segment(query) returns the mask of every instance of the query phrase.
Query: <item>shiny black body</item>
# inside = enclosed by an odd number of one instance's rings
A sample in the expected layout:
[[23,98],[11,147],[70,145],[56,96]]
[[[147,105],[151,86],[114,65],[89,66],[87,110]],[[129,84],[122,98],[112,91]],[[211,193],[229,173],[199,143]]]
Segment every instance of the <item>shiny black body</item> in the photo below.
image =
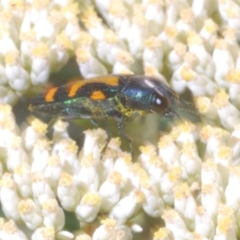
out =
[[43,112],[51,114],[56,118],[60,117],[65,119],[78,118],[86,118],[92,120],[114,118],[118,124],[119,133],[130,141],[130,140],[122,131],[124,124],[138,116],[153,112],[161,114],[161,116],[168,118],[178,117],[177,110],[182,108],[183,103],[175,92],[159,79],[147,76],[129,75],[108,75],[106,76],[83,80],[79,80],[75,82],[51,89],[45,94],[41,94],[30,101],[30,110],[39,112]]
[[[164,116],[169,117],[174,115],[175,109],[177,109],[180,102],[177,94],[158,79],[151,77],[132,75],[112,75],[81,81],[82,85],[74,87],[77,89],[70,98],[69,93],[76,83],[67,84],[56,88],[56,90],[52,96],[51,102],[47,97],[48,93],[39,95],[30,101],[30,108],[32,111],[45,112],[60,117],[68,119],[71,118],[85,118],[98,119],[111,117],[117,120],[130,120],[137,116],[153,112],[161,113]],[[96,92],[100,92],[102,94],[93,98],[92,95]],[[109,81],[104,81],[107,77]]]

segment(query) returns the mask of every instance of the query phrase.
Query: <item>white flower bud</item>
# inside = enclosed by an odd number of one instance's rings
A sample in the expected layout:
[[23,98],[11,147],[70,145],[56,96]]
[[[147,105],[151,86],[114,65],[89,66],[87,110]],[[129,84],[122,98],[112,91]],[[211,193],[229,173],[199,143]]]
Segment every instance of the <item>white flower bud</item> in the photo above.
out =
[[214,221],[206,212],[204,208],[200,206],[196,208],[195,225],[195,229],[193,230],[197,233],[201,234],[206,237],[210,239],[214,239],[213,238],[215,231],[215,225]]
[[189,229],[193,229],[195,216],[196,216],[196,211],[195,211],[197,204],[190,191],[190,190],[189,186],[185,183],[184,183],[177,185],[174,189],[174,207],[177,212],[181,214],[181,215],[185,221],[186,224]]
[[174,201],[173,192],[174,187],[177,185],[180,179],[181,173],[181,168],[179,167],[173,167],[167,170],[169,171],[165,173],[159,183],[159,188],[162,193],[163,198],[164,202],[170,205],[172,205]]
[[[125,9],[118,8],[118,3],[122,4],[121,3],[120,1],[118,2],[113,2],[113,5],[112,3],[113,8],[109,15],[111,15],[114,28],[118,34],[119,38],[127,41],[130,31],[131,22],[130,17],[128,11],[125,11]],[[116,10],[117,8],[117,12]],[[114,15],[116,16],[113,16]]]
[[80,193],[75,184],[72,176],[68,174],[63,172],[59,181],[59,184],[57,190],[57,195],[61,204],[61,205],[64,209],[68,211],[72,211],[75,210],[76,207],[79,202],[80,198]]
[[105,146],[107,138],[107,136],[106,132],[101,129],[98,129],[94,130],[90,130],[84,131],[85,135],[85,139],[84,144],[82,150],[82,154],[83,156],[87,156],[91,155],[97,161],[97,163],[100,158],[101,152]]
[[216,106],[215,106],[210,98],[206,97],[202,96],[204,97],[199,97],[195,98],[195,104],[198,111],[201,116],[204,117],[204,120],[209,123],[213,123],[214,126],[214,122],[218,119],[218,115]]
[[221,173],[218,168],[216,163],[212,160],[208,159],[207,161],[202,164],[201,177],[201,183],[204,184],[215,184],[221,188],[223,185],[223,180],[221,174]]
[[148,37],[150,34],[150,32],[148,28],[146,28],[147,22],[147,20],[144,15],[144,10],[142,6],[140,5],[135,4],[133,9],[134,11],[133,15],[132,22],[131,26],[129,28],[129,32],[132,34],[128,34],[127,39],[130,53],[131,53],[132,57],[133,55],[136,59],[140,59],[142,57],[142,53],[144,48],[144,39]]
[[[75,235],[75,239],[78,240],[91,240],[94,238],[91,238],[88,234],[82,233]],[[96,230],[95,230],[93,234],[94,236],[94,234]]]
[[100,75],[107,75],[108,72],[105,66],[96,58],[82,48],[78,48],[76,51],[77,61],[78,66],[82,76],[85,78],[89,78],[96,77]]
[[117,225],[115,232],[116,230],[116,239],[119,240],[132,240],[132,234],[131,229],[127,226],[123,225],[119,225],[118,227]]
[[99,177],[97,171],[97,164],[95,158],[94,160],[92,156],[86,156],[81,159],[81,167],[78,172],[77,170],[75,173],[75,179],[77,184],[84,193],[90,191],[97,191],[99,186]]
[[[80,7],[78,3],[74,2],[70,3],[67,3],[67,7],[65,7],[65,15],[67,19],[67,21],[66,26],[64,30],[64,34],[72,41],[76,40],[81,30],[80,26],[79,25],[79,18],[78,18],[80,11]],[[61,14],[60,15],[61,17]]]
[[[14,118],[10,105],[0,104],[0,134],[1,132],[0,145],[1,147],[9,149],[10,153],[12,148],[13,148],[13,152],[15,153],[14,148],[20,145],[21,145],[21,141],[16,135],[20,134]],[[6,152],[1,152],[1,154],[3,154],[6,158]],[[9,156],[11,159],[11,154],[9,153],[10,156]],[[19,152],[20,156],[23,156],[20,154]],[[11,161],[10,161],[11,163],[13,162]]]
[[163,3],[160,1],[143,1],[142,3],[145,9],[145,18],[147,19],[148,23],[149,30],[153,35],[157,35],[158,33],[162,31],[165,23],[165,13]]
[[186,9],[190,7],[188,2],[184,1],[171,1],[167,3],[166,15],[165,19],[166,17],[167,24],[175,24],[177,21],[179,17],[179,12],[180,14],[181,10]]
[[175,26],[171,24],[170,25],[166,25],[164,31],[161,32],[158,37],[161,41],[162,45],[162,50],[163,48],[164,53],[168,53],[173,49],[175,44],[178,42],[177,39],[177,30]]
[[220,128],[215,127],[215,128],[212,127],[208,125],[202,128],[199,134],[200,138],[206,145],[205,157],[208,158],[212,158],[214,154],[216,149],[220,146],[225,144],[229,136],[229,133],[226,131]]
[[100,209],[101,202],[101,198],[98,193],[93,193],[89,192],[84,195],[79,204],[76,208],[75,211],[77,217],[80,221],[87,222],[92,222],[96,217]]
[[[223,146],[219,146],[216,150],[215,148],[215,154],[214,152],[213,158],[215,162],[222,166],[225,166],[227,168],[232,165],[232,150],[231,148],[224,145]],[[229,171],[226,168],[227,172]]]
[[156,187],[155,186],[151,186],[151,181],[150,183],[149,179],[143,179],[141,182],[141,189],[145,196],[145,200],[143,203],[143,209],[149,216],[154,217],[160,217],[162,214],[164,207],[164,203],[161,196],[159,195]]
[[129,53],[126,51],[121,50],[117,52],[116,57],[117,58],[115,63],[114,64],[112,72],[115,74],[133,74],[133,72],[131,72],[130,67],[133,64],[134,60],[130,53]]
[[[204,20],[204,25],[201,30],[199,34],[205,41],[208,52],[212,52],[214,47],[214,44],[218,36],[217,37],[217,32],[219,28],[219,27],[211,18]],[[196,0],[193,2],[197,3],[200,2]],[[204,0],[202,1],[206,2],[208,1]]]
[[180,18],[177,20],[176,25],[177,30],[180,36],[180,38],[186,38],[189,33],[197,29],[196,24],[195,17],[193,12],[191,8],[181,9],[179,16],[180,14]]
[[144,75],[149,76],[151,76],[159,79],[168,86],[169,86],[169,84],[167,80],[166,79],[163,74],[161,74],[159,70],[153,66],[151,65],[145,65],[144,68]]
[[99,189],[99,193],[102,199],[101,202],[101,212],[109,212],[110,209],[119,201],[120,197],[120,188],[122,183],[122,179],[121,174],[120,174],[117,172],[112,172],[108,177],[108,179],[101,185]]
[[213,102],[215,105],[217,109],[219,118],[220,118],[222,125],[227,129],[232,129],[239,123],[240,115],[240,111],[229,101],[229,97],[227,93],[223,90],[220,90],[214,97]]
[[160,158],[157,157],[152,159],[148,170],[149,176],[151,178],[152,184],[156,184],[157,187],[161,181],[161,180],[163,176],[166,172],[167,167],[166,166],[161,158]]
[[31,240],[53,240],[57,239],[55,237],[55,231],[53,227],[43,227],[41,228],[37,228],[33,234],[31,238]]
[[237,240],[236,235],[236,229],[235,231],[236,225],[233,220],[232,217],[227,215],[228,216],[224,216],[220,219],[218,219],[216,230],[216,234],[215,235],[214,240],[226,239]]
[[154,67],[160,71],[162,71],[163,65],[162,61],[163,57],[163,52],[161,48],[161,43],[159,39],[155,37],[152,36],[145,40],[145,46],[143,52],[143,65],[146,66],[150,65],[150,66]]
[[131,165],[128,172],[127,180],[128,184],[126,184],[125,190],[125,194],[128,194],[126,193],[136,190],[134,189],[139,189],[141,184],[141,180],[148,177],[146,172],[139,163],[135,163]]
[[213,219],[217,216],[219,204],[221,203],[221,197],[218,189],[212,184],[203,184],[202,187],[201,202],[202,206],[206,209],[206,213]]
[[236,212],[229,206],[224,204],[220,204],[218,211],[217,221],[216,236],[215,238],[218,239],[220,236],[220,239],[223,235],[226,239],[237,239],[234,237],[236,237],[238,229],[238,224],[237,220],[235,216]]
[[182,123],[173,128],[171,134],[174,140],[178,143],[184,144],[188,144],[191,143],[195,145],[196,140],[197,142],[198,137],[197,126],[190,122],[185,121],[185,122]]
[[57,189],[58,183],[59,180],[62,172],[62,168],[61,166],[59,157],[56,155],[51,155],[48,160],[47,165],[44,171],[44,176],[47,181],[51,187],[53,189]]
[[110,218],[101,221],[101,225],[94,231],[92,238],[92,240],[112,240],[116,239],[116,234],[115,229],[117,225],[117,221],[114,219],[110,219]]
[[22,138],[24,147],[27,151],[31,151],[33,148],[36,142],[39,138],[44,138],[47,130],[47,124],[44,123],[37,119],[35,119],[31,122],[31,126],[27,127],[22,133]]
[[47,182],[44,178],[43,174],[40,172],[36,172],[32,173],[32,188],[34,200],[41,205],[49,199],[54,198],[55,198],[55,195],[51,188]]
[[119,172],[123,178],[124,179],[128,179],[129,170],[132,164],[131,159],[131,155],[128,153],[124,152],[116,159],[113,170]]
[[230,169],[230,171],[229,180],[227,185],[225,191],[226,204],[231,207],[234,211],[238,211],[239,209],[240,193],[237,191],[236,190],[240,185],[240,171],[239,166],[237,166]]
[[54,124],[53,129],[53,135],[52,140],[54,143],[58,142],[62,139],[67,138],[69,138],[69,135],[67,129],[69,125],[69,123],[65,121],[60,120],[62,119],[57,119],[59,120]]
[[239,163],[238,165],[240,158],[239,160],[240,154],[240,140],[239,142],[240,138],[240,125],[236,125],[229,139],[229,147],[233,148],[232,149],[233,164],[234,166],[239,165]]
[[183,145],[182,152],[180,158],[180,163],[182,170],[182,178],[186,181],[191,185],[194,181],[199,182],[200,178],[200,176],[202,161],[199,156],[197,150],[196,145],[191,143],[187,143]]
[[151,145],[145,145],[147,146],[142,146],[139,148],[141,152],[141,153],[139,157],[138,161],[143,167],[146,171],[148,171],[152,160],[157,157],[156,154],[156,150],[155,146]]
[[21,200],[18,205],[18,209],[20,213],[20,215],[22,219],[28,228],[32,230],[36,230],[38,227],[42,226],[43,222],[43,217],[42,215],[40,206],[39,206],[31,199],[27,199],[25,200]]
[[166,163],[168,167],[177,166],[181,165],[180,164],[179,159],[180,161],[180,152],[178,148],[174,142],[172,137],[168,135],[163,135],[159,140],[158,146],[159,150],[159,155],[162,159],[164,163]]
[[169,53],[167,57],[168,61],[168,64],[170,68],[173,72],[177,69],[182,65],[184,60],[184,56],[186,52],[187,48],[185,47],[187,46],[180,42],[177,42],[174,46],[174,47]]
[[181,240],[186,239],[192,239],[191,233],[188,230],[185,223],[179,214],[174,210],[167,210],[163,213],[162,217],[165,222],[166,228],[171,231],[173,235],[173,239],[177,239]]
[[120,138],[112,138],[108,144],[108,146],[103,155],[97,167],[98,175],[99,175],[100,183],[102,183],[106,180],[106,176],[107,176],[112,173],[115,162],[115,160],[120,153],[121,155],[120,143],[121,145]]
[[78,162],[77,153],[78,149],[75,141],[69,138],[64,138],[59,141],[55,143],[52,149],[52,152],[53,154],[58,156],[61,164],[62,169],[67,172],[73,174],[75,170],[74,167],[77,162]]
[[118,221],[118,223],[122,224],[126,222],[129,218],[141,208],[143,203],[145,199],[144,193],[138,190],[135,190],[125,197],[122,198],[112,209],[109,215]]
[[109,30],[105,30],[104,37],[103,41],[101,41],[97,42],[96,49],[98,57],[105,62],[106,62],[111,65],[114,65],[118,59],[119,58],[118,55],[121,51],[128,53],[128,54],[132,59],[131,55],[127,52],[127,49],[125,45],[118,37],[113,31]]
[[84,24],[87,29],[87,31],[97,40],[99,40],[103,39],[104,32],[105,30],[104,26],[101,22],[101,20],[97,15],[96,11],[94,10],[93,6],[87,6],[81,10],[82,15],[81,13],[80,19]]
[[13,220],[10,220],[4,224],[2,229],[1,238],[1,239],[5,239],[5,240],[9,239],[24,240],[28,240],[27,236],[19,229]]
[[229,83],[229,98],[234,105],[239,109],[240,105],[240,101],[239,97],[240,91],[240,69],[238,68],[234,68],[229,71],[226,76],[226,79]]
[[[36,32],[33,31],[30,26],[29,25],[30,29],[29,29],[26,31],[22,31],[20,34],[20,42],[21,58],[23,66],[30,66],[32,61],[32,56],[31,58],[32,52],[35,46],[35,42],[36,40],[35,38]],[[32,24],[30,23],[29,23],[30,25]],[[27,13],[26,14],[27,16]],[[25,22],[25,19],[24,20]]]
[[214,78],[219,87],[228,88],[229,85],[225,78],[230,69],[234,68],[234,60],[228,48],[228,47],[227,43],[223,40],[218,40],[215,44],[215,48],[213,52],[213,60],[216,70]]
[[30,86],[30,81],[28,72],[22,67],[19,59],[19,55],[18,51],[14,51],[16,52],[8,52],[5,56],[5,64],[6,64],[5,68],[5,72],[7,77],[9,81],[10,86],[15,90],[20,91],[27,91]]
[[[53,16],[46,16],[44,18],[42,15],[34,25],[33,29],[36,33],[36,39],[40,40],[45,38],[46,39],[51,39],[57,34],[58,30],[58,23],[56,17],[53,19]],[[55,21],[53,22],[54,19]],[[52,11],[51,14],[52,15]],[[51,21],[52,20],[52,23]]]
[[63,33],[56,36],[56,40],[55,44],[52,45],[50,49],[50,59],[51,69],[52,71],[56,71],[60,70],[60,68],[66,64],[69,59],[69,54],[67,50],[72,50],[73,47],[72,44],[71,40],[66,36],[67,35]]
[[17,165],[14,170],[13,178],[15,182],[18,189],[18,191],[23,198],[31,197],[32,195],[32,187],[30,179],[31,179],[31,171],[30,167],[27,163],[24,163]]
[[40,139],[36,140],[35,144],[33,147],[31,155],[32,159],[31,169],[32,172],[39,171],[44,171],[47,165],[47,162],[49,158],[49,154],[50,142],[45,139]]
[[10,172],[13,172],[14,168],[20,164],[27,164],[29,160],[28,161],[28,156],[24,149],[22,145],[22,141],[20,137],[14,135],[10,142],[9,143],[7,149],[7,159],[8,157],[7,163],[7,167]]
[[17,193],[17,189],[16,188],[15,183],[12,178],[11,174],[7,173],[5,173],[2,177],[1,181],[1,185],[0,198],[3,211],[6,217],[15,221],[20,221],[20,215],[18,209],[18,205],[21,199],[20,198]]
[[56,199],[47,199],[42,205],[42,213],[44,218],[43,222],[46,227],[48,227],[53,226],[57,231],[61,230],[64,226],[65,222],[65,218],[63,210],[58,204]]
[[238,30],[240,26],[239,22],[240,10],[239,4],[238,4],[233,1],[229,1],[231,2],[227,3],[225,8],[224,9],[226,15],[226,19],[225,19],[228,26],[232,28]]
[[195,54],[195,55],[199,61],[199,63],[195,70],[196,70],[196,72],[206,77],[211,79],[208,80],[212,82],[211,78],[213,77],[215,72],[215,66],[214,66],[211,54],[207,51],[203,43],[203,41],[199,35],[195,33],[191,33],[187,40],[189,47],[189,52]]
[[44,84],[46,83],[49,78],[50,72],[50,67],[49,52],[50,50],[48,45],[44,43],[40,42],[33,48],[32,53],[32,61],[30,77],[31,75],[31,81],[33,85]]
[[17,51],[17,47],[15,43],[12,38],[11,38],[7,32],[3,32],[7,30],[2,30],[5,28],[1,28],[0,34],[1,32],[0,45],[0,52],[3,56],[4,55],[8,52],[13,51]]

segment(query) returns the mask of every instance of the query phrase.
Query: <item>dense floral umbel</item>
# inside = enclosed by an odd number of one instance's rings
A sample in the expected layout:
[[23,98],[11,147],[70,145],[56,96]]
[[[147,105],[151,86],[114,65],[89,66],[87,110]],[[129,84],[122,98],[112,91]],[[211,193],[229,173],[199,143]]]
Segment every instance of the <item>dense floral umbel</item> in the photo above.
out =
[[[0,239],[82,239],[144,239],[165,240],[197,239],[232,240],[240,238],[240,77],[239,35],[240,31],[240,6],[238,0],[115,0],[108,1],[98,0],[29,1],[17,0],[5,0],[0,2],[0,104],[0,164],[1,186],[0,197],[1,207],[5,217],[0,220]],[[47,83],[50,73],[60,70],[71,56],[75,56],[81,75],[85,78],[112,73],[126,73],[143,74],[161,78],[179,94],[188,88],[195,98],[196,106],[201,115],[203,122],[202,126],[196,126],[187,122],[183,122],[175,126],[168,135],[160,137],[158,148],[151,145],[141,147],[141,155],[133,162],[129,153],[122,152],[119,139],[112,139],[102,157],[102,151],[108,138],[103,130],[86,131],[84,145],[80,152],[75,142],[68,136],[67,123],[59,121],[54,125],[54,132],[51,141],[46,137],[47,125],[36,119],[27,125],[18,126],[9,104],[13,105],[28,91],[39,91],[41,87]],[[71,221],[66,213],[71,211],[79,225],[79,232],[69,232],[63,227]],[[151,133],[156,132],[155,123],[151,122],[150,128],[146,130],[144,138],[149,140]]]
[[[68,135],[66,123],[59,120],[55,125],[52,142],[46,136],[47,125],[36,119],[32,120],[31,124],[23,129],[19,129],[15,122],[14,116],[9,105],[0,105],[1,159],[1,185],[0,198],[2,209],[6,219],[1,219],[0,239],[6,239],[12,237],[19,239],[72,239],[76,237],[80,239],[96,239],[130,239],[138,232],[146,232],[148,224],[147,215],[151,218],[151,224],[155,228],[152,239],[237,239],[240,233],[240,228],[238,224],[240,195],[237,190],[240,186],[240,170],[239,161],[240,155],[239,132],[237,128],[232,133],[217,127],[206,126],[198,127],[188,122],[184,122],[173,128],[169,135],[161,137],[157,149],[151,145],[142,147],[137,162],[133,163],[130,153],[121,152],[119,139],[112,139],[103,155],[101,154],[106,142],[106,133],[100,129],[85,131],[85,143],[79,154],[76,144]],[[64,210],[73,212],[78,220],[82,233],[75,233],[62,230],[66,221],[72,221],[65,216]],[[204,146],[205,150],[201,152],[201,159],[198,152],[197,141],[201,141]],[[165,228],[157,222],[161,217],[165,223]]]
[[73,55],[73,44],[78,45],[77,40],[80,33],[80,28],[78,25],[77,15],[80,11],[79,3],[71,1],[50,1],[46,0],[40,1],[27,1],[19,0],[11,1],[2,1],[0,7],[0,54],[1,58],[0,63],[0,103],[8,103],[12,104],[16,103],[17,99],[32,87],[46,84],[49,78],[50,73],[60,69],[68,60],[70,55]]

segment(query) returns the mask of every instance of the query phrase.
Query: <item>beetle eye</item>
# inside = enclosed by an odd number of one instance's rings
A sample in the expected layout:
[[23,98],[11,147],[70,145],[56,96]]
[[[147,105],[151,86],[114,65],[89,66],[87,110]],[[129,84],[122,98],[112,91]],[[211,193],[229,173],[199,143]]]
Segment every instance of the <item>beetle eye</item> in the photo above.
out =
[[155,99],[152,110],[158,113],[162,113],[166,111],[167,110],[169,106],[167,98],[158,95]]

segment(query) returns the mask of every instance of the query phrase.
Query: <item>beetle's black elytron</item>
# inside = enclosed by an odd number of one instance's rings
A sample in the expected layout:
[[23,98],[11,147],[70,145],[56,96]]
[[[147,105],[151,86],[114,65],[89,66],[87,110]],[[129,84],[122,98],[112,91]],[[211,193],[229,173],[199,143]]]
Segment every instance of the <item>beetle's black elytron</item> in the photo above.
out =
[[125,123],[133,119],[138,116],[153,112],[158,113],[167,118],[173,118],[177,116],[176,110],[182,108],[182,102],[177,94],[170,88],[157,78],[147,76],[129,75],[108,75],[106,76],[99,77],[83,80],[79,80],[75,82],[50,89],[46,94],[41,94],[31,100],[29,109],[33,111],[42,112],[52,114],[56,118],[60,117],[65,119],[80,118],[90,119],[92,120],[113,118],[117,121],[119,134],[131,142],[131,139],[122,132]]

